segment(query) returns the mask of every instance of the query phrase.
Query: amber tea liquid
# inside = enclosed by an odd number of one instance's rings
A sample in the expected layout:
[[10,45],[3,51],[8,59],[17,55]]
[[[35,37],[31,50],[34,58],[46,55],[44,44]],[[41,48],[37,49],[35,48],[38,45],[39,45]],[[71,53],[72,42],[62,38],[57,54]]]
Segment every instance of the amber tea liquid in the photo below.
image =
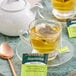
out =
[[74,16],[74,0],[51,0],[53,7],[53,14],[56,18],[60,19],[64,19],[71,18]]
[[73,9],[74,1],[72,0],[52,0],[53,6],[54,8],[60,11],[68,11]]
[[36,26],[38,27],[35,26],[31,28],[30,39],[31,39],[31,43],[34,49],[36,49],[38,52],[43,53],[47,53],[55,51],[56,47],[57,48],[60,38],[60,30],[61,30],[59,26],[51,26],[47,25],[44,27],[40,27]]

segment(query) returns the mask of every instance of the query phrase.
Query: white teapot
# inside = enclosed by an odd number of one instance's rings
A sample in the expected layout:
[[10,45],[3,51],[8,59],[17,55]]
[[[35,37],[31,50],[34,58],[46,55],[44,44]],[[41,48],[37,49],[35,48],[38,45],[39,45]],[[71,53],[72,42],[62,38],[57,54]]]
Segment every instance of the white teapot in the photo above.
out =
[[29,23],[35,19],[36,14],[31,11],[31,7],[32,7],[30,3],[28,1],[20,0],[1,0],[0,3],[0,33],[2,33],[9,36],[18,36],[19,34],[19,30],[22,29],[26,29],[27,31]]

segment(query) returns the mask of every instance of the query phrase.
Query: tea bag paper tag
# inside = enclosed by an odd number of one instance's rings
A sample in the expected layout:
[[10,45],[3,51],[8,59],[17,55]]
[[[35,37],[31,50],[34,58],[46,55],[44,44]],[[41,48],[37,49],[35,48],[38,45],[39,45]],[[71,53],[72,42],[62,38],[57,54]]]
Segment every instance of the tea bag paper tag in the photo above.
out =
[[46,54],[39,54],[34,53],[30,54],[23,54],[22,65],[21,72],[21,76],[47,76],[47,67],[46,63],[47,65],[48,55]]
[[70,38],[75,37],[76,37],[76,19],[68,19],[67,22],[67,27],[68,33]]
[[65,46],[61,48],[59,48],[57,49],[59,53],[65,53],[70,51],[68,47],[69,46]]

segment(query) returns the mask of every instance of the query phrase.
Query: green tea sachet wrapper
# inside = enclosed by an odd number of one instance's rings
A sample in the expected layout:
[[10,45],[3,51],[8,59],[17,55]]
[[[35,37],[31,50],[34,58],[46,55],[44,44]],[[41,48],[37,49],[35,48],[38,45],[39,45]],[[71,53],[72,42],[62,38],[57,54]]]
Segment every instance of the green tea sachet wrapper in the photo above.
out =
[[76,37],[76,19],[68,19],[67,22],[67,27],[68,33],[70,38],[75,37]]
[[46,54],[41,54],[34,53],[30,54],[23,54],[22,64],[21,71],[21,76],[47,76],[47,65],[48,55]]

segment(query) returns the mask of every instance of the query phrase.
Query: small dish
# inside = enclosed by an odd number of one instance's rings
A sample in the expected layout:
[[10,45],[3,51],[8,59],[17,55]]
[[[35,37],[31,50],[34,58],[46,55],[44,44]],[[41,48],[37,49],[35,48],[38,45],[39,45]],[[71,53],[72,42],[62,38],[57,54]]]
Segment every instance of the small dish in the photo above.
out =
[[[73,54],[73,48],[70,42],[68,41],[64,38],[62,38],[59,45],[60,48],[66,46],[69,48],[69,52],[62,53],[58,54],[56,58],[53,60],[48,61],[48,67],[52,67],[60,65],[67,62],[68,61],[72,58]],[[22,61],[22,57],[23,53],[31,53],[33,49],[32,48],[31,46],[27,45],[27,43],[25,43],[21,41],[20,41],[18,45],[17,46],[16,50],[16,54],[20,61]]]

